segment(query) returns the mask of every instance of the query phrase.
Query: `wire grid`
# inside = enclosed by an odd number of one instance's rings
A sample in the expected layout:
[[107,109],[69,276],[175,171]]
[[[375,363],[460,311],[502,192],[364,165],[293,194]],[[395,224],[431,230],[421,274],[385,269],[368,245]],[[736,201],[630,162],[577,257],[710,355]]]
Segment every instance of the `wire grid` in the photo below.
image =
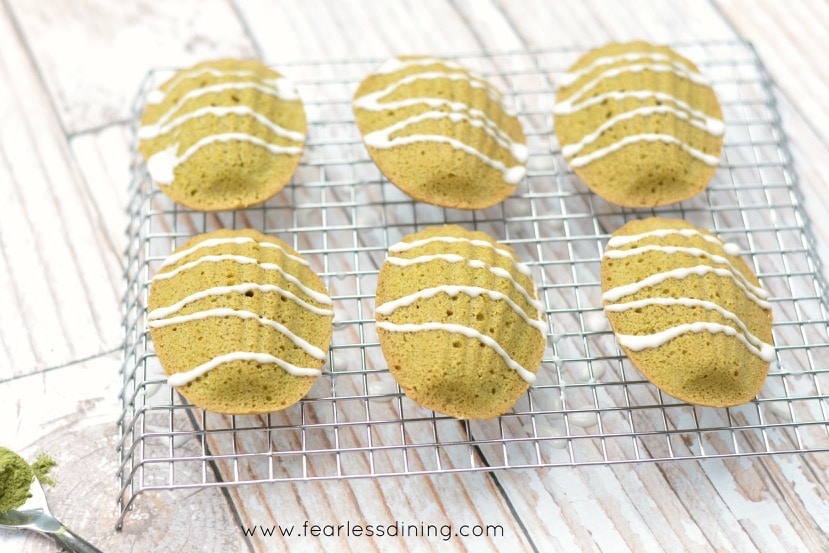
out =
[[[297,84],[308,115],[309,131],[303,159],[289,187],[263,205],[233,212],[198,213],[174,204],[154,188],[134,147],[130,192],[124,327],[125,331],[120,453],[120,523],[137,496],[145,491],[285,481],[596,464],[819,451],[828,450],[829,326],[826,286],[804,214],[767,76],[751,45],[741,42],[674,44],[710,78],[722,105],[727,125],[723,155],[716,176],[703,194],[680,204],[649,210],[631,210],[615,206],[590,193],[565,164],[551,128],[555,81],[582,52],[563,50],[454,57],[462,64],[484,75],[513,99],[526,132],[529,151],[528,173],[517,192],[498,206],[480,211],[452,210],[414,202],[384,178],[368,156],[352,118],[351,97],[359,82],[382,60],[279,65],[280,70]],[[166,385],[146,327],[147,284],[166,255],[194,235],[222,227],[252,227],[281,238],[303,253],[327,283],[336,306],[335,327],[328,363],[307,397],[287,410],[261,416],[223,416],[193,407]],[[460,421],[419,407],[399,391],[384,362],[373,320],[374,294],[378,271],[390,245],[425,226],[453,223],[485,231],[514,248],[531,269],[547,311],[551,331],[537,382],[509,413],[488,421]],[[601,253],[610,233],[628,220],[652,215],[684,218],[743,248],[745,257],[772,296],[776,356],[764,389],[751,404],[725,409],[693,407],[662,394],[627,361],[616,344],[601,307],[599,273]],[[134,107],[136,124],[147,93],[170,75],[159,70],[147,76]]]

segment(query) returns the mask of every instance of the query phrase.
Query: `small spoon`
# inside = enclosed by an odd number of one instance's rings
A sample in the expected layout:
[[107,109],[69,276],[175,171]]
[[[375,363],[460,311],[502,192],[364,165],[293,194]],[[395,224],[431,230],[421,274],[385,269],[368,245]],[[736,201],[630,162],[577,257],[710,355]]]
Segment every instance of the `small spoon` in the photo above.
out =
[[25,503],[16,509],[0,512],[0,528],[11,529],[26,529],[33,530],[51,537],[66,550],[72,553],[101,553],[101,551],[68,529],[52,515],[48,507],[45,495],[39,480],[35,476],[29,490],[31,496]]

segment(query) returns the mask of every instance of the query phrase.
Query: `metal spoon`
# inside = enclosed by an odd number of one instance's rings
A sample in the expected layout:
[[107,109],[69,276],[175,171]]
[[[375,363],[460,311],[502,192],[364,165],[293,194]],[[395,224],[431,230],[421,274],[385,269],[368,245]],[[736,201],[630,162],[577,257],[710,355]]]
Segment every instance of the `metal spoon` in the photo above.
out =
[[0,512],[0,528],[11,529],[26,529],[33,530],[51,537],[66,550],[72,553],[101,553],[101,551],[68,529],[52,515],[48,507],[45,494],[39,481],[35,476],[29,490],[31,496],[24,504],[17,508],[4,512]]

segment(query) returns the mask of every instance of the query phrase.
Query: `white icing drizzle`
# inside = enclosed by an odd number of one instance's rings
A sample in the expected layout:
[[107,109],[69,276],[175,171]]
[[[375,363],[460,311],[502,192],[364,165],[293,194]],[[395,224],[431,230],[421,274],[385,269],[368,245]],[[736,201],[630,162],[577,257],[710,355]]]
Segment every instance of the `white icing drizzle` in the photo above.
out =
[[430,71],[410,74],[380,90],[368,93],[354,100],[355,107],[372,111],[381,111],[387,109],[391,109],[387,103],[380,100],[391,94],[399,88],[421,80],[436,80],[441,79],[465,81],[473,88],[481,89],[508,114],[515,115],[504,102],[502,96],[488,82],[461,69],[461,72]]
[[343,309],[339,305],[334,308],[334,317],[332,323],[335,330],[341,330],[347,328],[348,322],[351,318],[348,312]]
[[[193,302],[206,298],[237,293],[246,294],[255,290],[265,293],[274,292],[315,314],[325,316],[333,316],[333,310],[320,308],[305,301],[293,293],[275,285],[249,282],[228,286],[217,286],[197,291],[171,305],[154,309],[147,314],[149,328],[161,328],[216,317],[234,317],[244,320],[255,320],[261,325],[274,329],[311,357],[323,362],[327,356],[324,351],[296,334],[286,326],[281,323],[248,310],[223,307],[206,309],[182,315],[172,316]],[[190,370],[172,375],[166,381],[173,386],[183,386],[223,364],[235,361],[254,361],[261,364],[275,364],[293,376],[317,376],[322,373],[318,369],[298,366],[268,353],[237,351],[218,356]],[[214,263],[228,260],[238,264],[254,264],[264,270],[275,270],[286,280],[316,302],[328,305],[334,304],[328,295],[308,287],[277,264],[260,261],[251,257],[229,254],[203,256],[181,265],[169,271],[155,275],[153,281],[169,279],[204,263]],[[204,240],[191,247],[179,251],[169,256],[162,264],[162,268],[175,264],[194,252],[225,244],[249,244],[277,250],[287,258],[306,266],[308,261],[289,253],[280,244],[264,241],[258,241],[251,237],[240,236]]]
[[247,106],[207,106],[184,114],[163,125],[155,124],[143,126],[138,130],[138,137],[143,140],[149,140],[166,134],[175,128],[191,120],[200,118],[210,114],[219,117],[224,117],[228,115],[250,116],[272,132],[277,135],[295,142],[304,142],[305,134],[301,132],[287,129],[277,124],[262,114]]
[[598,413],[594,412],[577,412],[568,414],[567,419],[570,424],[576,426],[584,428],[589,428],[598,425]]
[[635,351],[651,348],[655,348],[683,334],[690,332],[699,333],[699,332],[722,333],[736,338],[752,353],[764,361],[769,362],[774,358],[774,347],[764,343],[759,349],[747,340],[745,336],[736,329],[730,326],[711,322],[695,322],[675,326],[659,332],[641,336],[633,335],[617,334],[617,339],[621,345]]
[[655,245],[647,245],[645,246],[623,250],[615,249],[606,251],[604,255],[608,258],[617,259],[639,255],[649,252],[656,251],[671,255],[679,253],[683,253],[699,258],[705,258],[710,259],[714,263],[726,265],[736,277],[740,279],[745,286],[749,289],[757,296],[764,299],[768,298],[768,293],[762,288],[751,283],[745,275],[738,269],[726,258],[718,255],[712,254],[703,249],[690,247],[669,246]]
[[[459,64],[446,60],[434,58],[422,58],[403,60],[396,58],[391,58],[382,64],[374,73],[378,75],[388,75],[412,67],[435,65],[441,65],[448,69],[458,71],[468,76],[472,87],[485,88],[491,99],[495,100],[506,113],[515,116],[515,111],[505,103],[502,92],[491,85],[484,76],[469,70]],[[479,117],[483,112],[473,109],[461,102],[453,102],[438,98],[426,98],[412,99],[413,103],[400,104],[396,102],[379,102],[379,98],[385,95],[374,92],[364,96],[357,100],[357,106],[370,111],[380,111],[386,109],[396,109],[400,107],[406,107],[420,103],[427,103],[432,107],[438,107],[431,102],[438,102],[442,105],[459,106],[451,108],[455,111],[464,110]],[[367,98],[363,103],[359,103],[363,98]],[[423,75],[423,73],[417,73],[414,75]]]
[[[546,327],[541,320],[532,318],[508,296],[500,292],[476,286],[446,285],[442,285],[422,290],[382,304],[376,307],[375,312],[385,316],[390,316],[397,308],[409,306],[421,299],[426,299],[434,297],[443,292],[450,297],[455,297],[461,294],[465,294],[473,298],[479,297],[484,295],[495,301],[503,301],[527,323],[545,335]],[[540,313],[536,313],[536,317],[540,317]]]
[[[490,127],[497,128],[497,126],[483,111],[472,108],[461,102],[454,102],[449,100],[437,98],[410,98],[396,101],[373,104],[363,104],[358,107],[371,111],[393,110],[422,104],[432,108],[446,107],[453,112],[462,113],[471,120],[481,120],[485,124],[484,128]],[[501,163],[496,168],[505,172],[505,179],[512,184],[519,182],[524,175],[526,171],[523,167],[516,167],[505,169]],[[527,146],[513,141],[509,149],[510,153],[519,163],[523,163],[528,157]],[[383,135],[391,134],[387,129],[381,129],[371,134],[372,146],[376,148],[385,147],[393,147]],[[483,158],[490,159],[477,151],[472,154],[492,165]],[[433,137],[431,141],[446,142],[443,137]],[[438,112],[449,118],[454,117],[446,112]],[[362,98],[355,101],[355,105],[359,104]],[[431,135],[417,135],[422,138]],[[399,138],[395,145],[401,145]],[[471,153],[467,145],[465,151]],[[499,133],[507,134],[499,129]],[[451,144],[461,144],[456,141]]]
[[723,249],[728,255],[737,256],[742,254],[741,248],[737,244],[731,243],[726,243],[723,245]]
[[[528,324],[545,336],[546,330],[543,320],[543,304],[528,293],[515,279],[509,271],[500,267],[493,267],[478,259],[469,259],[457,254],[435,254],[409,258],[389,256],[387,262],[400,266],[407,266],[439,260],[455,263],[463,263],[472,268],[483,268],[489,270],[494,276],[507,279],[512,285],[535,310],[535,316],[531,316],[510,297],[498,291],[477,286],[457,285],[443,285],[422,289],[411,294],[384,303],[376,307],[378,315],[391,316],[396,309],[414,304],[418,300],[430,298],[442,293],[455,297],[462,293],[473,298],[485,296],[495,301],[503,301]],[[482,344],[491,348],[503,358],[508,367],[518,372],[520,376],[530,384],[535,383],[535,375],[513,360],[497,341],[473,328],[453,323],[429,322],[417,324],[398,324],[387,321],[377,321],[378,328],[396,332],[414,332],[436,330],[459,334],[479,340]],[[434,242],[453,243],[466,243],[476,247],[487,247],[497,254],[508,258],[516,269],[526,275],[530,270],[515,259],[511,253],[488,241],[456,237],[438,236],[409,242],[399,242],[388,249],[393,253],[402,253]]]
[[626,73],[639,73],[645,71],[650,71],[660,73],[673,73],[696,84],[707,86],[710,84],[705,77],[697,72],[691,71],[687,71],[673,65],[660,63],[644,63],[642,64],[633,64],[616,67],[608,69],[602,72],[595,78],[587,82],[571,94],[567,96],[567,101],[573,102],[586,94],[604,80],[614,78]]
[[218,356],[188,371],[177,373],[168,377],[167,381],[169,385],[179,387],[187,384],[217,367],[224,364],[236,361],[253,361],[260,364],[275,364],[293,376],[319,376],[322,371],[312,368],[305,368],[294,365],[267,353],[245,352],[239,351]]
[[696,72],[688,65],[667,55],[659,53],[641,52],[630,52],[613,56],[600,57],[585,67],[566,73],[559,78],[559,87],[566,87],[572,85],[576,80],[589,73],[598,67],[614,64],[619,61],[632,62],[642,59],[646,59],[656,62],[666,62],[680,71],[687,72]]
[[[216,77],[257,77],[258,73],[248,70],[239,70],[229,71],[206,67],[199,69],[194,69],[178,72],[175,77],[162,84],[166,91],[159,88],[153,91],[164,95],[171,91],[181,82],[188,79],[196,78],[202,75],[210,75]],[[271,84],[277,88],[283,88],[288,92],[293,91],[295,94],[295,88],[286,78],[273,76],[269,77],[261,76],[259,80],[266,83]]]
[[620,235],[612,237],[607,244],[608,248],[617,248],[649,237],[662,238],[673,235],[679,235],[687,238],[694,236],[699,237],[708,242],[723,247],[723,242],[716,237],[691,228],[684,229],[658,229],[634,235]]
[[394,394],[398,394],[398,387],[395,381],[384,381],[375,381],[367,383],[367,394],[370,396],[384,396],[382,397],[372,397],[371,399],[378,401],[389,401],[394,399]]
[[[251,71],[226,71],[210,68],[182,72],[165,86],[169,92],[183,80],[207,74],[219,77],[226,76],[252,79],[210,84],[187,92],[153,122],[140,128],[137,134],[141,140],[149,140],[165,134],[188,121],[209,115],[224,117],[232,114],[250,117],[280,137],[302,144],[305,138],[303,132],[284,128],[249,106],[206,106],[185,113],[174,118],[190,100],[207,95],[232,90],[253,89],[287,102],[300,101],[294,85],[282,77],[261,77]],[[146,167],[153,181],[160,186],[171,185],[175,179],[175,169],[202,148],[211,144],[235,141],[252,143],[276,155],[297,155],[302,153],[302,147],[277,145],[258,137],[244,132],[229,132],[203,136],[179,156],[179,142],[157,151],[146,160]],[[156,90],[148,94],[148,103],[162,103],[166,97],[167,92]]]
[[227,308],[215,308],[196,312],[190,314],[149,321],[148,325],[152,328],[157,328],[215,317],[237,317],[243,319],[255,319],[261,324],[272,328],[284,335],[309,355],[324,362],[327,356],[322,350],[298,336],[289,329],[277,321],[262,317],[250,311]]
[[609,290],[602,295],[602,299],[606,302],[614,302],[625,296],[633,294],[645,288],[654,286],[672,278],[683,279],[693,275],[701,276],[711,273],[724,277],[729,277],[742,292],[752,301],[763,309],[771,309],[770,304],[756,295],[742,284],[731,270],[705,265],[699,265],[691,267],[685,267],[654,274],[639,281],[630,284],[618,286]]
[[[619,344],[633,351],[659,347],[670,340],[690,332],[722,333],[737,338],[752,354],[769,363],[774,357],[774,346],[766,343],[752,333],[745,323],[734,313],[711,301],[693,298],[653,297],[621,303],[604,305],[607,312],[620,312],[654,305],[667,306],[699,307],[716,313],[735,324],[737,328],[719,323],[701,321],[677,325],[661,331],[639,336],[616,333]],[[746,297],[763,309],[771,309],[766,299],[769,293],[754,284],[725,257],[711,253],[701,248],[649,244],[625,250],[609,249],[604,252],[604,257],[617,259],[655,251],[670,254],[685,254],[708,259],[727,268],[704,265],[676,269],[652,275],[635,283],[616,287],[604,293],[602,299],[606,302],[614,302],[625,296],[672,278],[681,279],[694,275],[714,274],[730,278]],[[734,249],[714,236],[692,229],[659,229],[639,234],[615,236],[608,243],[608,248],[615,248],[634,243],[646,238],[660,238],[678,234],[686,238],[697,237],[720,248],[728,255],[733,255]]]
[[239,264],[254,264],[264,270],[271,271],[277,271],[286,280],[296,286],[304,293],[316,301],[325,304],[332,305],[333,303],[328,295],[317,291],[303,284],[299,279],[288,273],[281,267],[277,264],[265,262],[261,262],[257,259],[245,256],[228,254],[220,255],[209,255],[201,257],[191,262],[186,263],[170,271],[156,274],[153,280],[160,280],[172,278],[182,272],[188,270],[201,264],[210,262],[233,261]]
[[174,181],[174,169],[178,163],[177,158],[178,144],[159,151],[146,160],[146,167],[153,181],[160,185],[168,185]]
[[306,302],[294,294],[275,285],[254,283],[251,282],[225,286],[217,286],[196,292],[186,297],[173,305],[166,307],[157,308],[149,312],[148,316],[149,320],[161,319],[179,311],[192,302],[211,296],[220,296],[235,293],[243,294],[255,290],[265,293],[270,292],[275,292],[288,299],[292,300],[302,307],[316,314],[326,316],[333,316],[333,310],[320,308]]
[[[369,133],[364,138],[366,143],[374,147],[392,147],[397,144],[400,139],[390,139],[391,134],[401,131],[410,125],[429,120],[449,119],[456,124],[464,120],[474,127],[483,129],[498,145],[509,151],[513,158],[520,162],[526,162],[528,153],[526,146],[512,140],[510,136],[499,128],[489,118],[466,115],[466,113],[438,111],[426,111],[403,120],[383,129]],[[446,138],[429,135],[423,141],[437,141],[444,142]]]
[[481,333],[475,329],[461,325],[448,323],[430,322],[419,324],[397,324],[384,321],[376,323],[379,328],[393,332],[443,331],[463,335],[467,337],[477,339],[487,346],[493,349],[505,362],[508,367],[516,371],[524,380],[530,384],[535,383],[536,375],[523,367],[511,358],[507,352],[495,340],[488,336]]
[[661,142],[678,146],[687,153],[693,157],[711,166],[716,166],[718,162],[719,158],[692,147],[688,145],[672,135],[652,133],[644,133],[642,134],[626,136],[620,140],[606,147],[598,149],[588,154],[570,159],[569,164],[573,167],[581,167],[609,154],[623,148],[628,145],[639,142]]
[[146,96],[146,104],[159,104],[163,102],[166,96],[166,95],[163,91],[159,89],[155,89],[148,92]]
[[198,250],[204,248],[210,248],[225,244],[232,244],[241,245],[250,243],[254,243],[261,247],[275,249],[281,252],[288,258],[305,266],[309,266],[309,263],[301,257],[289,253],[282,247],[278,244],[272,242],[262,241],[258,242],[252,238],[248,237],[234,237],[230,238],[216,238],[204,240],[187,249],[178,251],[168,256],[160,266],[162,268],[175,264],[185,257]]
[[368,96],[364,96],[354,101],[356,107],[369,111],[376,111],[393,110],[420,105],[424,105],[433,109],[445,107],[454,112],[462,112],[467,113],[471,116],[483,119],[487,118],[484,112],[470,107],[464,103],[441,98],[408,98],[380,103],[375,101],[369,102],[360,102]]
[[711,301],[689,298],[656,297],[622,303],[606,305],[605,310],[613,312],[622,312],[631,309],[637,309],[653,305],[666,306],[672,306],[679,305],[685,307],[700,307],[717,313],[736,324],[746,340],[752,344],[761,351],[773,351],[773,346],[764,342],[752,333],[742,320],[738,316],[732,312]]
[[224,71],[212,68],[203,68],[196,70],[181,71],[174,77],[162,85],[168,90],[166,92],[160,88],[158,88],[148,93],[147,102],[151,104],[157,104],[162,102],[168,92],[173,90],[179,83],[187,79],[197,78],[202,75],[208,74],[217,77],[229,76],[244,77],[254,76],[257,74],[252,71]]
[[200,97],[208,94],[219,93],[229,90],[233,90],[254,89],[265,94],[272,96],[284,101],[298,101],[299,99],[295,92],[291,93],[292,87],[288,85],[280,85],[285,79],[278,79],[270,82],[276,86],[267,86],[258,82],[249,81],[241,82],[230,82],[211,85],[195,89],[190,91],[180,98],[178,102],[157,119],[153,124],[157,126],[164,126],[185,103],[192,99]]
[[383,111],[418,105],[425,105],[433,109],[449,106],[450,111],[429,111],[415,115],[386,127],[366,134],[364,138],[367,146],[379,149],[388,149],[417,143],[432,142],[445,144],[479,159],[485,164],[502,173],[505,183],[513,185],[518,184],[526,175],[526,168],[522,166],[508,166],[460,140],[449,136],[430,134],[413,134],[391,138],[391,135],[422,121],[447,118],[456,124],[464,120],[474,127],[481,128],[514,158],[520,164],[526,162],[527,150],[525,145],[517,143],[483,112],[464,103],[440,98],[410,98],[394,101],[382,100],[402,87],[418,81],[443,79],[467,81],[471,87],[481,89],[509,115],[515,115],[505,103],[502,95],[483,79],[466,71],[458,65],[429,58],[425,59],[404,60],[394,59],[383,64],[375,74],[389,74],[411,67],[441,64],[449,71],[429,70],[406,75],[382,89],[366,94],[354,100],[355,108],[371,111]]
[[464,263],[468,266],[475,269],[486,269],[497,277],[508,280],[516,291],[520,293],[523,297],[532,307],[538,311],[543,311],[545,306],[537,299],[531,296],[523,286],[505,269],[498,267],[494,267],[480,260],[474,259],[469,259],[456,254],[435,254],[433,255],[427,255],[410,258],[388,257],[385,261],[391,264],[399,266],[408,266],[430,262],[436,260],[441,260],[450,263]]
[[[391,138],[391,134],[399,132],[409,126],[425,120],[444,118],[449,118],[454,124],[465,120],[471,125],[482,129],[502,147],[509,151],[513,158],[520,163],[526,162],[527,150],[523,144],[517,144],[480,110],[473,109],[464,103],[432,98],[417,98],[394,102],[385,102],[381,99],[390,94],[400,87],[423,79],[437,79],[464,80],[469,82],[470,86],[483,89],[493,101],[497,102],[505,112],[510,113],[500,95],[496,95],[493,88],[485,81],[462,71],[457,73],[428,71],[408,75],[379,91],[371,92],[355,100],[355,107],[373,111],[392,109],[406,105],[414,105],[425,104],[431,107],[439,105],[450,105],[452,112],[436,111],[429,111],[411,117],[365,135],[364,139],[369,148],[386,149],[425,142],[435,142],[449,145],[454,148],[476,157],[489,166],[501,172],[506,183],[515,185],[520,182],[526,174],[526,168],[520,165],[510,167],[460,140],[448,136],[429,134],[416,134]],[[406,62],[398,62],[405,67]]]
[[509,184],[516,184],[520,182],[526,173],[526,168],[522,166],[509,167],[499,161],[485,155],[476,149],[459,140],[449,137],[438,135],[417,134],[404,136],[389,140],[384,138],[385,129],[364,135],[367,146],[379,149],[388,149],[401,146],[426,142],[434,142],[447,144],[457,149],[476,157],[486,164],[502,173],[504,181]]
[[607,100],[621,101],[629,98],[633,98],[642,101],[653,98],[660,102],[669,102],[673,104],[682,111],[686,112],[696,119],[704,120],[719,121],[705,113],[692,107],[690,104],[666,92],[650,90],[636,90],[634,91],[609,91],[585,99],[580,103],[575,104],[569,100],[562,100],[556,103],[553,108],[553,113],[559,115],[568,115],[597,104],[601,104]]
[[602,332],[607,330],[609,322],[605,314],[600,311],[598,312],[591,312],[585,313],[583,317],[585,330],[592,332]]
[[525,265],[517,261],[509,251],[500,248],[490,242],[483,240],[471,239],[460,237],[435,236],[430,238],[418,240],[411,242],[400,242],[390,247],[389,251],[393,253],[400,253],[423,246],[427,244],[436,242],[447,243],[468,243],[476,247],[483,247],[491,249],[497,254],[510,260],[518,271],[527,276],[531,275],[529,268]]
[[579,142],[562,146],[561,150],[563,155],[569,158],[574,156],[590,144],[594,142],[608,129],[621,122],[641,116],[645,117],[657,114],[671,114],[695,127],[715,136],[721,136],[724,131],[724,124],[722,120],[706,116],[701,122],[691,117],[688,113],[669,106],[645,106],[621,113],[606,121],[593,132],[584,136]]
[[175,180],[174,169],[183,163],[203,147],[218,142],[226,142],[235,141],[248,142],[264,148],[275,154],[299,155],[303,152],[301,147],[275,145],[250,134],[235,132],[206,136],[191,146],[181,155],[177,154],[179,147],[178,143],[156,153],[147,160],[147,168],[153,179],[158,185],[169,185]]
[[[708,165],[716,166],[720,158],[693,147],[673,135],[657,133],[647,133],[625,136],[611,144],[586,154],[575,157],[587,146],[597,141],[604,132],[618,123],[640,116],[650,116],[658,114],[670,114],[716,137],[722,136],[725,129],[724,122],[693,108],[685,102],[667,93],[656,91],[613,91],[586,98],[581,104],[576,102],[606,79],[615,78],[623,74],[647,71],[672,73],[696,84],[708,86],[708,82],[703,75],[684,64],[676,61],[664,54],[641,52],[633,52],[599,58],[586,67],[569,73],[562,78],[563,87],[569,86],[598,68],[621,61],[625,64],[604,70],[563,99],[557,102],[553,109],[555,115],[569,114],[610,99],[617,100],[632,98],[643,100],[650,98],[670,102],[677,107],[661,105],[635,108],[619,114],[603,123],[576,143],[562,145],[562,153],[574,168],[581,167],[632,144],[643,142],[661,142],[679,147],[690,156]],[[650,60],[644,63],[631,63],[640,60]]]

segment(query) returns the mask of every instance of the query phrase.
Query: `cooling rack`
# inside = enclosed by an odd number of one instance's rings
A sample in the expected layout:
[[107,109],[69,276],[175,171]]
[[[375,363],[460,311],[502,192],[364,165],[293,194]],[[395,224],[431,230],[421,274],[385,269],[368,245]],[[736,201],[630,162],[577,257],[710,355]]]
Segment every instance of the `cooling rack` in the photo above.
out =
[[[370,160],[353,121],[351,97],[358,84],[381,60],[280,64],[278,68],[297,84],[308,115],[309,133],[303,159],[289,187],[263,205],[233,212],[197,213],[173,204],[152,185],[134,146],[129,194],[125,281],[122,413],[120,419],[119,526],[138,495],[149,491],[321,479],[728,457],[829,450],[829,315],[825,282],[801,200],[767,75],[750,43],[732,41],[673,45],[711,78],[727,122],[723,158],[706,192],[684,203],[651,210],[630,210],[611,205],[589,192],[563,161],[551,127],[554,83],[581,52],[569,50],[454,56],[459,62],[487,77],[514,102],[525,129],[530,153],[527,176],[516,193],[498,206],[480,211],[451,210],[415,202],[388,182]],[[325,370],[306,398],[291,408],[264,416],[222,416],[193,407],[165,384],[147,329],[147,284],[166,255],[193,235],[222,227],[252,227],[281,238],[303,253],[327,283],[336,306],[335,330]],[[443,222],[486,231],[514,248],[531,269],[550,320],[548,344],[537,382],[509,413],[491,421],[463,421],[433,413],[409,401],[393,381],[380,350],[372,313],[377,275],[389,246],[407,234]],[[692,407],[660,393],[621,355],[601,309],[599,273],[601,253],[610,233],[628,220],[652,215],[684,218],[738,245],[772,297],[776,354],[765,388],[751,404],[725,409]],[[161,69],[147,75],[133,108],[135,126],[149,92],[170,75]]]

